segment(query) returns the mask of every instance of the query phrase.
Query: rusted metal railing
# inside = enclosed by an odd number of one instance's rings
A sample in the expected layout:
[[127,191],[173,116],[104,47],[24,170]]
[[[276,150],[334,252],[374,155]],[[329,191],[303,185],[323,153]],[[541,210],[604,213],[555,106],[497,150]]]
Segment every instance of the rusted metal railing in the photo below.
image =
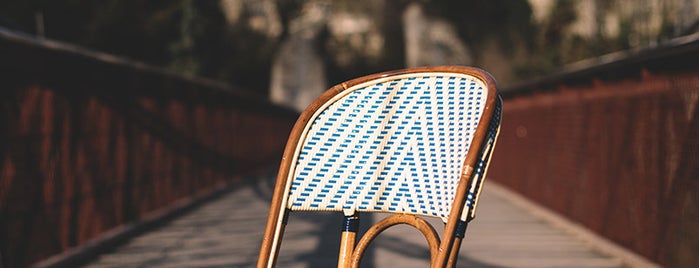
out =
[[180,76],[142,64],[52,41],[39,39],[0,29],[0,72],[3,78],[0,86],[0,267],[23,267],[86,243],[119,226],[140,222],[150,215],[196,196],[240,182],[244,175],[278,162],[289,131],[297,116],[295,112],[274,106],[262,99],[210,80]]
[[699,265],[699,256],[695,253],[699,245],[699,107],[699,39],[694,35],[655,48],[608,56],[562,73],[522,84],[505,92],[505,100],[502,130],[494,156],[491,177],[539,203],[652,260],[669,267],[689,267]]

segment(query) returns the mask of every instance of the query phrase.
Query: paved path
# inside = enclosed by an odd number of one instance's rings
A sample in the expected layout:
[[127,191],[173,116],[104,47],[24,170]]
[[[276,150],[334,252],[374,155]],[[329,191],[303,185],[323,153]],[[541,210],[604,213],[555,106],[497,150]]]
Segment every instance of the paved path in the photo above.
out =
[[[159,228],[134,238],[111,253],[103,255],[85,267],[254,267],[266,219],[271,190],[271,180],[262,180],[257,184],[243,187],[205,204]],[[460,253],[459,267],[623,267],[621,259],[608,256],[594,250],[585,243],[556,228],[519,206],[514,205],[511,199],[495,185],[489,187],[487,181],[476,218],[470,225]],[[296,213],[291,216],[277,267],[334,267],[336,263],[341,216],[330,214],[304,214]],[[363,262],[363,267],[428,267],[429,253],[424,239],[419,232],[409,227],[400,226],[384,233],[374,242]],[[442,226],[437,220],[436,226]]]

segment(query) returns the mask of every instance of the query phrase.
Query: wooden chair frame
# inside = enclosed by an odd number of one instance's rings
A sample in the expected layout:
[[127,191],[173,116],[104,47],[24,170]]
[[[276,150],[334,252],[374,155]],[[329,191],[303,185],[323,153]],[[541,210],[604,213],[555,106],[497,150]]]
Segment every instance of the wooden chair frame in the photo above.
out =
[[[394,214],[377,223],[355,244],[358,215],[351,212],[345,214],[345,228],[342,234],[338,267],[358,267],[361,257],[367,246],[381,232],[394,225],[405,224],[415,227],[424,235],[429,245],[431,258],[431,267],[454,267],[467,224],[475,214],[475,209],[490,158],[499,130],[501,102],[494,79],[486,72],[477,68],[454,66],[440,66],[414,68],[376,74],[355,79],[337,85],[331,88],[314,101],[300,116],[293,128],[289,137],[281,163],[273,195],[268,219],[258,261],[258,267],[274,267],[279,251],[282,236],[290,211],[284,207],[290,169],[295,162],[294,155],[306,127],[312,119],[313,115],[335,96],[354,86],[374,80],[398,75],[420,73],[455,73],[468,75],[483,82],[488,93],[483,111],[463,164],[461,174],[449,215],[441,239],[433,227],[423,219],[413,215],[403,214]],[[472,197],[473,207],[465,209],[466,200],[469,193],[473,193]],[[480,174],[479,178],[474,179],[474,174]]]

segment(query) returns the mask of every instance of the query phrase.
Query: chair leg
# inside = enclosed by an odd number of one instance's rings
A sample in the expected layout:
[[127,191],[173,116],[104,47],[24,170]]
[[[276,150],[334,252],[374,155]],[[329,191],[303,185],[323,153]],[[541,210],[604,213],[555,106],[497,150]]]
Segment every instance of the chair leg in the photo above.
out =
[[459,252],[462,239],[460,238],[455,238],[454,243],[450,252],[449,258],[446,267],[450,267],[451,268],[456,267],[456,263],[458,259]]
[[467,228],[468,222],[464,221],[459,221],[456,227],[455,233],[455,237],[451,248],[446,268],[447,267],[456,267],[457,262],[461,244],[462,241],[465,236],[465,233]]
[[340,250],[338,262],[338,268],[346,268],[350,267],[352,259],[352,255],[354,250],[359,223],[359,215],[355,213],[349,216],[345,216],[343,226],[341,240]]
[[[285,228],[288,222],[290,211],[285,208],[282,215],[272,214],[275,216],[269,216],[260,252],[258,259],[257,268],[268,268],[275,267]],[[276,221],[281,217],[281,223]]]

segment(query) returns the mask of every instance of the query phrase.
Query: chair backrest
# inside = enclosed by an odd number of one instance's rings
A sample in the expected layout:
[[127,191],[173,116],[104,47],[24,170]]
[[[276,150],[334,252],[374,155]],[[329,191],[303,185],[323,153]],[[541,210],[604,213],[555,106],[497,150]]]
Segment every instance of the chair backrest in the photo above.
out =
[[[290,211],[340,211],[350,219],[358,212],[384,212],[441,218],[447,225],[444,233],[441,247],[454,248],[454,239],[443,239],[446,235],[459,237],[459,222],[468,223],[474,216],[479,193],[499,128],[501,104],[492,76],[481,70],[465,67],[444,67],[416,68],[372,75],[352,80],[333,87],[320,97],[304,111],[292,130],[280,168],[258,267],[273,266],[286,218]],[[350,242],[349,254],[353,252],[354,241]]]

